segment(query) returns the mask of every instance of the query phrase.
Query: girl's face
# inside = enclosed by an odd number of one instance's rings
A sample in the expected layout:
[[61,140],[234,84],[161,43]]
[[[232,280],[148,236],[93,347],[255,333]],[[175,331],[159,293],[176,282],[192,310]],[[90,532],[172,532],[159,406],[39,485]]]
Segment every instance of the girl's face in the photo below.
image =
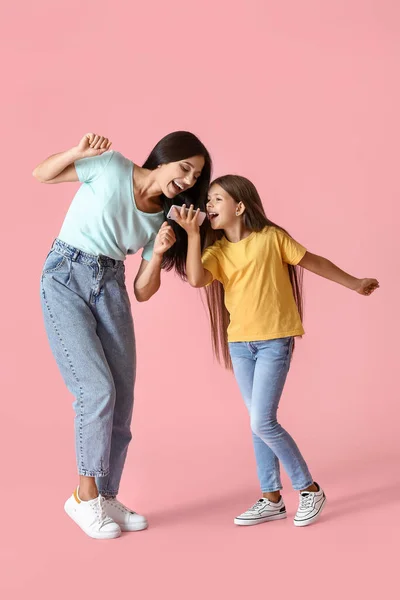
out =
[[157,172],[157,180],[161,188],[162,193],[168,198],[172,199],[182,192],[194,186],[197,180],[200,176],[205,163],[204,156],[195,156],[180,161],[163,164],[158,167]]
[[207,207],[207,213],[212,229],[227,229],[238,221],[238,215],[237,213],[240,209],[240,205],[220,186],[218,184],[214,184],[209,188]]

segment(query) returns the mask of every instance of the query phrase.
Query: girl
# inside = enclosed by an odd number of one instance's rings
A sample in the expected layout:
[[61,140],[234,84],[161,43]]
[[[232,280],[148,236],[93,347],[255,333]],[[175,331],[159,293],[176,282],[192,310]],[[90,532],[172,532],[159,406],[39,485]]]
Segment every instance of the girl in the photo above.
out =
[[249,413],[262,498],[233,521],[238,525],[253,525],[286,517],[286,509],[280,493],[281,485],[279,462],[283,464],[295,489],[300,491],[299,506],[294,521],[295,526],[309,525],[319,517],[326,501],[324,491],[314,481],[294,440],[277,421],[277,410],[289,368],[295,337],[304,334],[302,323],[301,278],[297,265],[345,286],[363,295],[370,295],[379,285],[376,279],[358,279],[344,272],[329,261],[308,252],[284,230],[267,219],[258,193],[254,185],[244,177],[229,175],[215,179],[209,191],[207,210],[211,228],[205,245],[209,245],[202,256],[197,214],[193,206],[186,214],[183,207],[176,221],[188,232],[187,278],[192,287],[206,287],[211,321],[214,351],[219,359],[228,367],[232,366]]
[[131,436],[130,426],[132,414],[136,356],[133,325],[128,294],[125,286],[124,263],[127,254],[132,254],[143,248],[142,261],[134,283],[134,292],[138,301],[146,301],[160,289],[160,268],[174,269],[184,278],[187,237],[178,225],[169,226],[165,221],[165,214],[173,203],[190,202],[204,210],[211,171],[211,156],[199,139],[189,132],[175,132],[164,137],[155,147],[142,167],[135,165],[121,154],[110,150],[111,143],[107,138],[91,133],[84,136],[77,146],[48,158],[34,170],[33,174],[39,181],[47,183],[82,182],[70,207],[61,230],[46,260],[41,279],[42,305],[47,333],[52,350],[66,384],[74,396],[76,452],[79,480],[79,486],[65,504],[65,510],[87,535],[99,539],[119,537],[121,531],[136,531],[147,527],[146,519],[125,507],[116,498]]

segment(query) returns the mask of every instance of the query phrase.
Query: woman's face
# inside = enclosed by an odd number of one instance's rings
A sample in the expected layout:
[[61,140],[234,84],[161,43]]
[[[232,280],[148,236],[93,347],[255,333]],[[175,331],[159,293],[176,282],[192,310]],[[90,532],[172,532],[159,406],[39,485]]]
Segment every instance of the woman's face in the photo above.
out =
[[204,156],[195,156],[189,158],[160,165],[157,171],[157,180],[160,185],[163,194],[168,198],[172,199],[182,192],[194,186],[197,180],[200,176],[205,163]]

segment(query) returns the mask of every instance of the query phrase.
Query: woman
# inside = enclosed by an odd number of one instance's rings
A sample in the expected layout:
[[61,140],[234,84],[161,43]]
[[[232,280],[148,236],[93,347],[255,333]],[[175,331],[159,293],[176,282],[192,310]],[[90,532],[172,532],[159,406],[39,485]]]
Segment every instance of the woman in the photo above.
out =
[[48,158],[34,170],[33,175],[43,183],[82,182],[65,217],[61,231],[46,259],[41,280],[42,305],[46,329],[51,347],[65,382],[74,396],[76,452],[79,477],[79,486],[65,504],[65,510],[87,535],[99,539],[117,538],[123,531],[136,531],[147,527],[147,520],[124,506],[116,498],[131,436],[130,427],[132,413],[135,372],[135,350],[134,331],[129,299],[125,285],[124,262],[127,254],[132,254],[143,248],[142,261],[134,283],[134,292],[138,301],[146,301],[160,289],[160,268],[173,269],[184,279],[187,237],[176,224],[168,225],[164,218],[172,204],[192,204],[204,210],[212,165],[209,153],[197,137],[188,132],[175,132],[164,137],[155,147],[141,168],[117,152],[110,151],[111,142],[107,138],[91,133],[85,135],[77,146]]

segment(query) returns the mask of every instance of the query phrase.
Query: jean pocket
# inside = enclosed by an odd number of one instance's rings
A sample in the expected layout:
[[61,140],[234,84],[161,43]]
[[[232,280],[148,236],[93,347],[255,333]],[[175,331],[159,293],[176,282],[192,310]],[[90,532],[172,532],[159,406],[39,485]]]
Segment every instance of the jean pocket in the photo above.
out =
[[60,271],[63,266],[67,260],[67,259],[64,255],[60,254],[54,250],[51,250],[46,259],[43,269],[43,274],[47,274],[53,272]]
[[269,352],[273,355],[277,357],[286,357],[292,353],[293,341],[293,337],[286,337],[282,338],[275,338],[267,340],[261,341],[252,342],[252,344],[258,352]]

